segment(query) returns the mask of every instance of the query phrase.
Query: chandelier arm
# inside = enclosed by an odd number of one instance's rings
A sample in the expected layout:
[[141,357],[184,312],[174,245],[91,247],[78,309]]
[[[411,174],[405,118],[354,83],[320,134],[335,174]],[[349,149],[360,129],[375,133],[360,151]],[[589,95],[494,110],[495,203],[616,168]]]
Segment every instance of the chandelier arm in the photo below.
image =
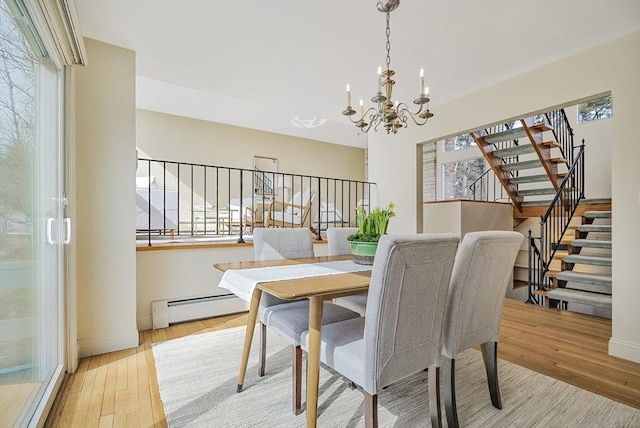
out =
[[364,120],[365,117],[371,112],[373,112],[370,117],[374,117],[377,110],[375,108],[371,107],[365,111],[365,112],[360,115],[360,117],[355,120],[351,116],[347,116],[351,122],[355,124],[359,123]]
[[414,112],[411,111],[405,103],[401,103],[398,107],[398,114],[400,115],[407,116],[411,117],[411,118],[416,125],[421,126],[425,124],[429,118],[433,116],[430,112],[427,105],[425,112],[423,114],[423,107],[426,104],[419,104],[418,110]]

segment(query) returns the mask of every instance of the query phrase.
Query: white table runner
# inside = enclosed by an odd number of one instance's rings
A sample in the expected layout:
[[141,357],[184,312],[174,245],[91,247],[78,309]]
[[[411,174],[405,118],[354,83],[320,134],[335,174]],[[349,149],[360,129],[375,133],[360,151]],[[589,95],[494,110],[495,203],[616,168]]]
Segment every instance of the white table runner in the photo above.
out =
[[342,261],[269,267],[244,269],[232,269],[225,271],[218,287],[227,289],[234,293],[237,297],[249,302],[257,284],[263,282],[271,282],[290,279],[359,272],[371,270],[373,266],[357,264],[350,260]]

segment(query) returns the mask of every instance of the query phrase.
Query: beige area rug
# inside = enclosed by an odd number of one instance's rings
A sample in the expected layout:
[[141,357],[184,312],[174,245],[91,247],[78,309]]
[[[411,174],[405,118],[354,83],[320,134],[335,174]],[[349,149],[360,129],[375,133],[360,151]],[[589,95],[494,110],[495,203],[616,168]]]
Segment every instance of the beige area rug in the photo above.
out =
[[[294,416],[291,410],[291,349],[275,334],[268,334],[267,372],[263,379],[257,376],[257,333],[254,340],[243,392],[236,393],[237,377],[245,329],[242,327],[180,338],[153,345],[160,393],[169,427],[304,427],[306,414]],[[460,425],[467,427],[640,427],[640,411],[630,407],[502,360],[498,363],[503,409],[498,410],[491,406],[481,354],[474,350],[468,350],[456,361],[457,397]],[[379,398],[380,427],[430,427],[428,404],[427,373],[421,372],[382,391]],[[364,427],[362,391],[348,389],[342,376],[323,368],[321,372],[318,427]],[[443,408],[443,426],[447,424]]]

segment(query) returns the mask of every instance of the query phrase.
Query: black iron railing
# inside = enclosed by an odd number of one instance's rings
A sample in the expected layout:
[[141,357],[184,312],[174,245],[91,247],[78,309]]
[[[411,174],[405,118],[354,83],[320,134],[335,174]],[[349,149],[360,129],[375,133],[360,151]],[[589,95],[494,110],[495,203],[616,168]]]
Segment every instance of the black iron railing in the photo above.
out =
[[541,303],[535,291],[549,289],[552,284],[551,280],[547,275],[552,261],[557,251],[561,246],[561,241],[577,208],[580,200],[584,198],[584,139],[575,159],[549,207],[540,220],[540,236],[534,239],[529,232],[529,267],[528,295],[527,303]]
[[321,232],[332,226],[341,227],[356,226],[355,208],[360,205],[370,211],[375,193],[375,183],[346,179],[254,170],[248,169],[139,158],[136,191],[136,234],[138,241],[143,241],[150,246],[155,242],[169,238],[194,239],[230,237],[237,238],[237,242],[244,242],[244,236],[256,227],[309,227],[316,235],[316,239],[321,240]]
[[575,155],[574,138],[573,130],[568,120],[564,109],[555,110],[544,113],[547,123],[552,127],[552,131],[556,141],[560,146],[559,148],[563,156],[567,161],[567,167],[572,164],[573,164]]

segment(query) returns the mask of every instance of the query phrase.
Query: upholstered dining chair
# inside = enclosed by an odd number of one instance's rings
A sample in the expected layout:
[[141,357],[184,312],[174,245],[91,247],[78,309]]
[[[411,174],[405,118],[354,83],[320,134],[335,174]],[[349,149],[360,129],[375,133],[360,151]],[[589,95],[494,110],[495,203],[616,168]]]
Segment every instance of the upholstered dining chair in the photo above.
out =
[[[459,240],[458,235],[446,234],[385,235],[380,240],[373,266],[365,317],[333,323],[322,327],[320,354],[321,361],[363,389],[365,397],[365,427],[377,427],[377,397],[382,388],[428,367],[429,398],[432,427],[441,426],[439,391],[439,368],[441,344],[442,324],[450,277]],[[303,349],[308,350],[308,332],[304,332],[302,339]]]
[[[302,410],[301,400],[302,352],[300,345],[301,333],[308,329],[309,317],[309,303],[307,299],[295,301],[288,301],[279,299],[267,293],[262,293],[259,309],[260,333],[259,368],[259,377],[264,376],[266,361],[266,339],[267,328],[274,332],[287,341],[293,346],[293,363],[292,367],[293,383],[293,410],[295,414],[300,414]],[[253,234],[254,256],[255,260],[270,260],[290,258],[302,258],[314,256],[312,235],[309,229],[273,228],[255,228]],[[323,324],[359,317],[358,313],[337,305],[326,302],[323,309]]]
[[[347,239],[347,237],[358,232],[358,227],[329,227],[326,232],[329,255],[344,255],[351,254],[351,248]],[[365,314],[367,297],[367,293],[348,296],[334,299],[334,303],[342,306],[357,312],[364,316]]]
[[446,307],[443,328],[443,380],[445,408],[448,427],[459,427],[455,394],[455,360],[462,351],[480,345],[484,361],[492,404],[498,409],[502,408],[498,382],[497,355],[498,330],[506,289],[513,271],[515,260],[524,238],[520,233],[507,231],[486,231],[467,233],[460,244],[453,269]]

